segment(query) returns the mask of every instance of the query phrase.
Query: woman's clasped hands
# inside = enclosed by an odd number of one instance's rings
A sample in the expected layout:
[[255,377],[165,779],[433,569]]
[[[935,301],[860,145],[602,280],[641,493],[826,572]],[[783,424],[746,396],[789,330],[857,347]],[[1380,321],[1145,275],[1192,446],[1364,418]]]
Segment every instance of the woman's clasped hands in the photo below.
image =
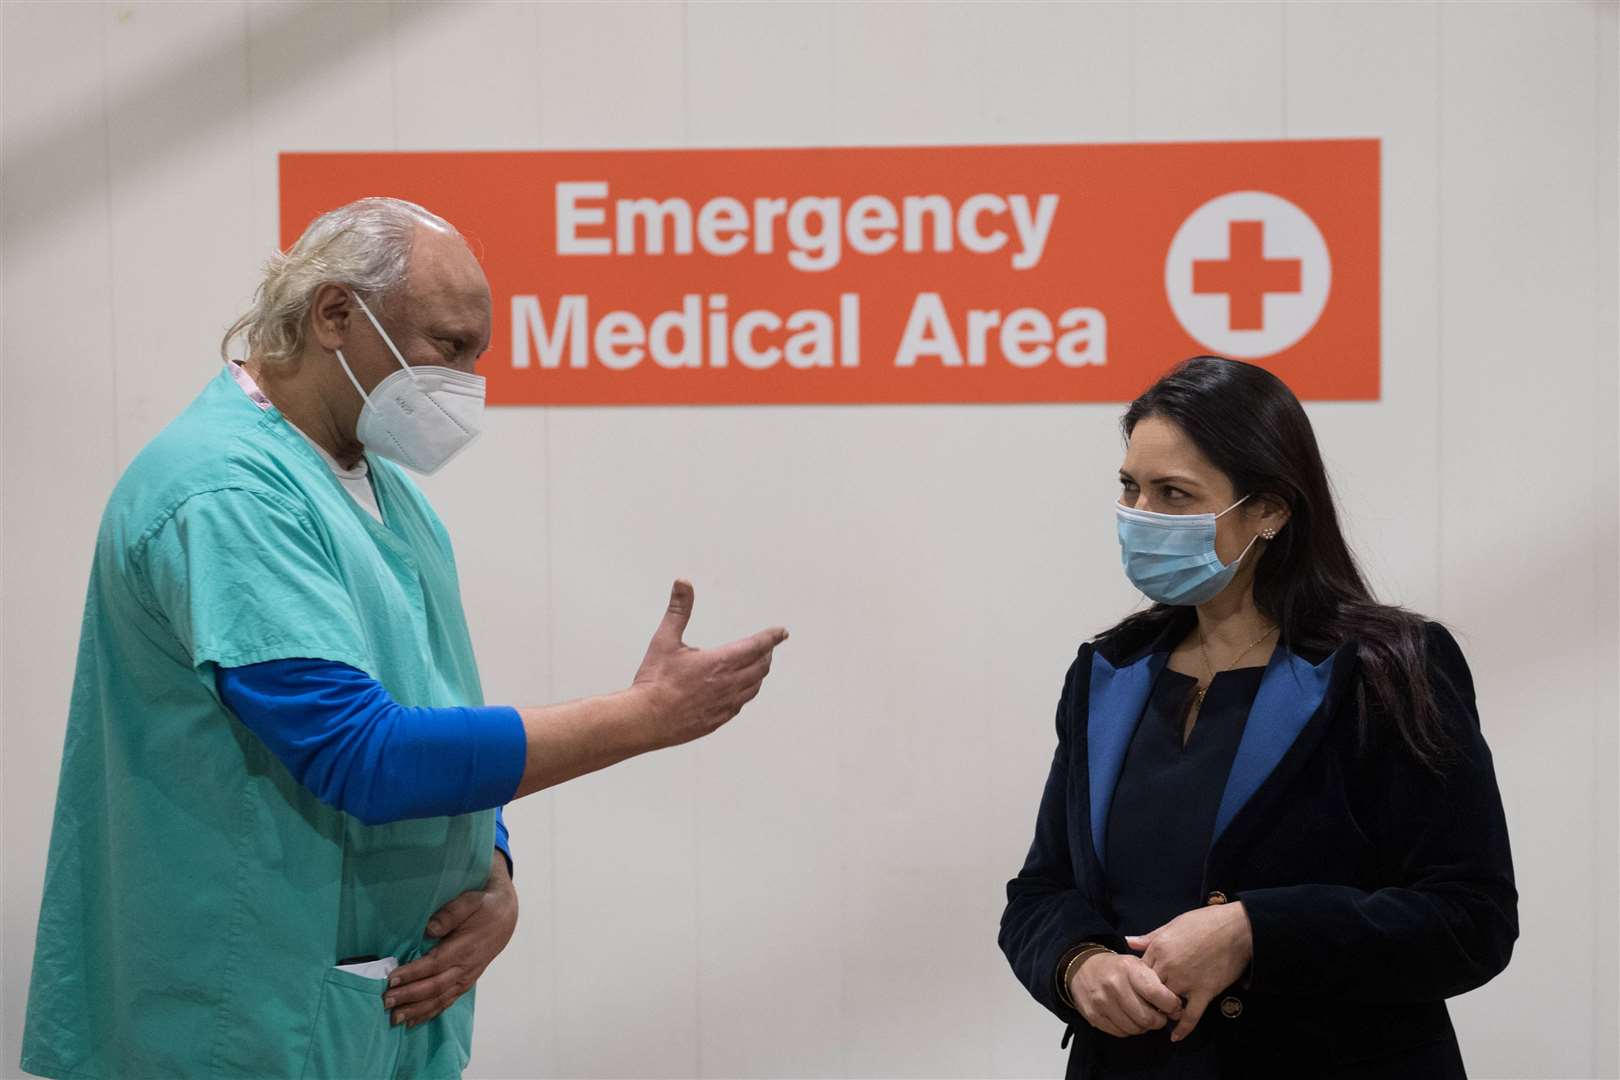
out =
[[1180,1018],[1183,1011],[1181,1001],[1142,959],[1133,955],[1099,952],[1085,959],[1072,976],[1069,988],[1071,998],[1086,1021],[1097,1030],[1116,1037],[1134,1036],[1162,1028],[1171,1020]]
[[1085,1020],[1099,1031],[1118,1037],[1138,1036],[1175,1022],[1170,1041],[1178,1042],[1194,1031],[1210,1001],[1240,978],[1252,958],[1252,936],[1247,915],[1240,903],[1191,910],[1146,935],[1126,937],[1127,946],[1142,955],[1099,953],[1082,962],[1071,979],[1070,994]]
[[1127,947],[1142,954],[1138,961],[1177,1001],[1179,1008],[1165,1017],[1176,1021],[1170,1040],[1176,1043],[1191,1034],[1211,1001],[1238,981],[1248,967],[1253,955],[1252,929],[1246,912],[1240,902],[1208,906],[1187,912],[1146,935],[1126,937]]

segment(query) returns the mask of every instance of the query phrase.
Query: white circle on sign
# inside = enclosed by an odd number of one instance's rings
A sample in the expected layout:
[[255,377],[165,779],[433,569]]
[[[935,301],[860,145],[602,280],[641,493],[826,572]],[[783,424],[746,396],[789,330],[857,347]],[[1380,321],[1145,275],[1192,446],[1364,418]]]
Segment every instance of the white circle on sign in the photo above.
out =
[[1255,190],[1224,194],[1199,206],[1178,229],[1171,243],[1165,263],[1165,288],[1172,310],[1187,333],[1212,352],[1243,359],[1271,356],[1299,342],[1312,329],[1325,306],[1331,287],[1331,261],[1325,240],[1313,220],[1295,204],[1277,195]]

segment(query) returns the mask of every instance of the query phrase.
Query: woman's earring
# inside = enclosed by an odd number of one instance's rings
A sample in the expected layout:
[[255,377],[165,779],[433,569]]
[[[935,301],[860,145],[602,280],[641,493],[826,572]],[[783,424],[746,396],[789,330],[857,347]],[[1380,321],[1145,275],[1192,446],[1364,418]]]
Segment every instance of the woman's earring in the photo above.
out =
[[1261,536],[1268,541],[1274,539],[1277,533],[1277,529],[1269,528],[1261,531]]

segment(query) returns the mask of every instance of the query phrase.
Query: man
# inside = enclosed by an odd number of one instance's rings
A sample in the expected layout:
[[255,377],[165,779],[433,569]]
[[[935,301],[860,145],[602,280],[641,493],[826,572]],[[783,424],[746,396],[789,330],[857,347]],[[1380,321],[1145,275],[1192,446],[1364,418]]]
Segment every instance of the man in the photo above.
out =
[[540,708],[485,707],[464,619],[449,538],[424,498],[395,463],[431,473],[477,436],[484,388],[472,368],[490,339],[491,297],[483,272],[455,229],[423,208],[393,199],[365,199],[324,215],[268,266],[253,308],[225,337],[246,333],[250,356],[227,367],[131,464],[108,501],[89,585],[35,955],[21,1066],[46,1077],[458,1077],[470,1058],[474,982],[512,935],[518,911],[499,808],[506,801],[718,728],[757,693],[786,631],[774,628],[716,650],[694,650],[681,642],[694,594],[681,580],[630,688],[610,695]]

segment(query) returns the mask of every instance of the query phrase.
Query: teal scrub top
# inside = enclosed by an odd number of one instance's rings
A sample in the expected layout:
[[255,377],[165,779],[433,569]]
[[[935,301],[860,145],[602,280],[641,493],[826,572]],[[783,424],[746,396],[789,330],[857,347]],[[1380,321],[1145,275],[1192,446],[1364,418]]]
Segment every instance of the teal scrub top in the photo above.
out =
[[494,847],[494,811],[369,826],[320,802],[219,702],[213,670],[292,657],[346,663],[376,678],[401,705],[482,705],[483,701],[448,535],[421,493],[394,464],[367,455],[383,523],[360,508],[305,439],[273,408],[261,411],[224,371],[136,457],[116,486],[102,520],[86,600],[38,930],[21,1064],[29,1073],[63,1078],[192,1077],[458,1078],[470,1058],[474,995],[470,991],[437,1019],[409,1030],[391,1026],[381,1000],[385,982],[333,969],[339,960],[369,954],[409,962],[433,948],[424,925],[440,905],[486,882]]

